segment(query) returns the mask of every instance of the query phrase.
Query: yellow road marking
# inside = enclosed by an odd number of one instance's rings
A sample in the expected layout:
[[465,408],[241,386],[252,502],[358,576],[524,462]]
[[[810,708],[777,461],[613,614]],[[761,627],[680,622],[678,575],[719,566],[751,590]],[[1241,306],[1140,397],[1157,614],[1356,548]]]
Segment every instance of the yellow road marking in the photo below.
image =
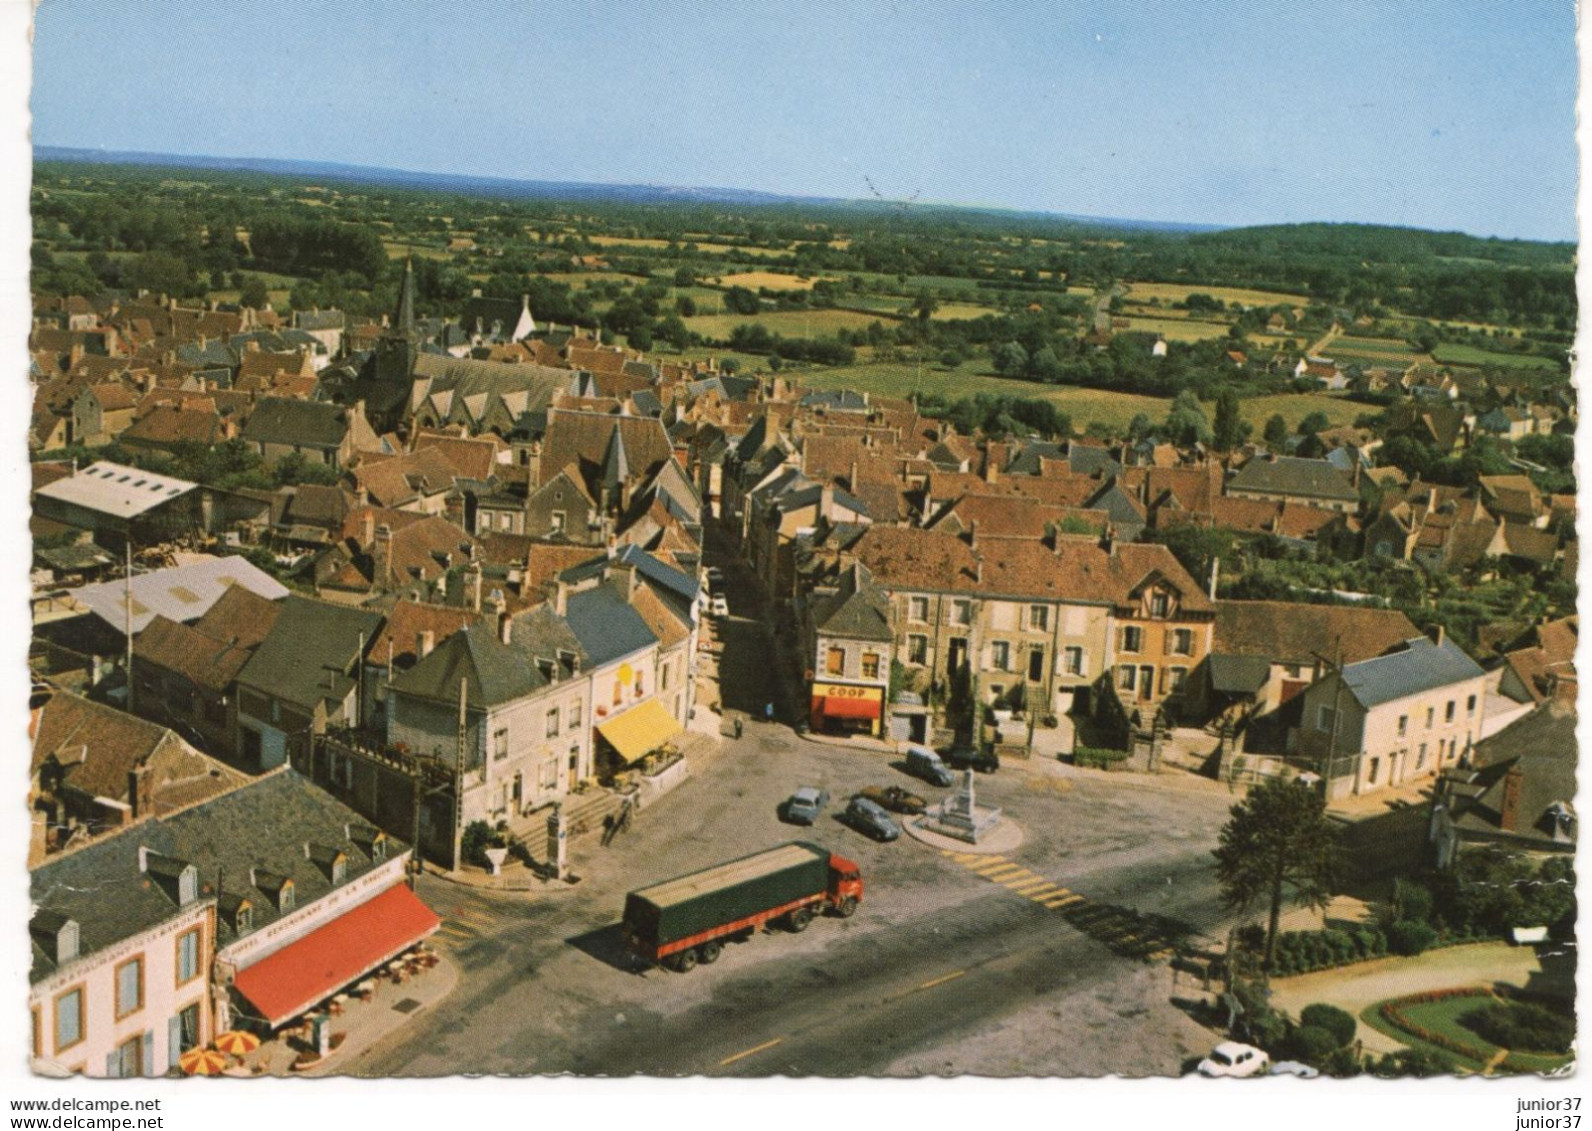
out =
[[1045,901],[1043,905],[1049,909],[1056,909],[1083,901],[1083,897],[1070,894],[1060,898],[1052,898]]
[[1034,877],[1034,873],[1023,867],[1014,865],[1009,867],[994,870],[989,872],[983,873],[983,877],[995,883],[1003,883],[1019,877]]
[[928,981],[920,985],[919,989],[928,989],[963,976],[967,972],[964,970],[959,970]]
[[999,885],[1014,889],[1031,885],[1044,879],[1025,869],[1022,874],[1012,876],[996,881]]
[[1057,886],[1041,877],[1019,882],[1009,882],[1005,885],[1018,894],[1029,896],[1039,890],[1053,889]]
[[725,1058],[719,1062],[719,1066],[725,1066],[780,1044],[785,1040],[781,1037],[773,1039],[764,1043]]
[[1048,884],[1043,887],[1023,894],[1034,902],[1043,902],[1057,897],[1063,889],[1059,889],[1052,885]]
[[969,870],[978,873],[993,870],[998,870],[1011,865],[1002,857],[995,857],[976,864],[968,864]]

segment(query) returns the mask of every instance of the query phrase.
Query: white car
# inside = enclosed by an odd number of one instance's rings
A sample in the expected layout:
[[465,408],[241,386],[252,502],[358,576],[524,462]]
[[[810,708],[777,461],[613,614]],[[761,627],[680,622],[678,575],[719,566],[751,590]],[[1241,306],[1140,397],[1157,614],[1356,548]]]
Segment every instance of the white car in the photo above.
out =
[[1319,1071],[1314,1067],[1299,1061],[1282,1061],[1272,1066],[1270,1074],[1276,1076],[1293,1076],[1303,1079],[1311,1079],[1319,1077]]
[[1263,1050],[1237,1042],[1223,1042],[1215,1047],[1209,1056],[1200,1062],[1197,1070],[1203,1077],[1246,1077],[1266,1074],[1270,1058]]

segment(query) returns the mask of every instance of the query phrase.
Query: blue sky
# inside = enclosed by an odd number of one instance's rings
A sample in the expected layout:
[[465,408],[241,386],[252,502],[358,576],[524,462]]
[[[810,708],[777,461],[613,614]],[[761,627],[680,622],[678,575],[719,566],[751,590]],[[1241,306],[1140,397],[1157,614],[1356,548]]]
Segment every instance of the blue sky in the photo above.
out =
[[203,3],[192,0],[45,0],[38,12],[33,107],[36,144],[336,161],[417,170],[545,179],[728,186],[798,194],[896,197],[1156,220],[1235,224],[1320,220],[1379,222],[1530,238],[1575,239],[1575,14],[1571,0],[1335,2],[1011,4],[830,2],[738,3],[341,0]]

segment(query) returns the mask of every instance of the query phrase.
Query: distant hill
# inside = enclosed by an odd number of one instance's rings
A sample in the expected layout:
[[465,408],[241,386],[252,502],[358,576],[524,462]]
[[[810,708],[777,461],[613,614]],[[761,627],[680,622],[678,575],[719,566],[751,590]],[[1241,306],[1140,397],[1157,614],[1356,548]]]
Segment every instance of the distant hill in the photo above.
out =
[[[903,207],[899,202],[780,194],[744,189],[717,187],[616,184],[537,180],[419,172],[336,163],[267,158],[250,158],[35,146],[35,161],[162,168],[182,170],[254,173],[330,182],[349,182],[509,199],[530,198],[657,205],[674,203],[749,206],[817,206],[873,212]],[[944,204],[918,204],[912,210],[922,212],[974,213],[1026,219],[1043,219],[1104,228],[1179,233],[1213,232],[1215,226]]]
[[1296,256],[1322,260],[1351,260],[1368,263],[1479,262],[1502,265],[1546,267],[1573,264],[1576,244],[1478,237],[1459,232],[1438,232],[1412,228],[1367,224],[1333,223],[1303,223],[1236,228],[1190,236],[1190,244],[1270,256]]

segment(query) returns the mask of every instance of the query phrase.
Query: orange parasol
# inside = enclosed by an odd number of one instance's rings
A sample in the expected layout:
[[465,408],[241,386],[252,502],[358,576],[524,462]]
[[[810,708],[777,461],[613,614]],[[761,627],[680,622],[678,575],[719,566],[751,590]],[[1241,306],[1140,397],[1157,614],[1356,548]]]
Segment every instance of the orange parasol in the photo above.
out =
[[261,1043],[260,1038],[254,1034],[242,1031],[233,1030],[222,1033],[215,1038],[214,1047],[223,1053],[242,1056],[259,1048]]
[[178,1062],[181,1070],[188,1075],[217,1075],[226,1068],[228,1063],[227,1057],[222,1053],[210,1048],[195,1048],[181,1055]]

